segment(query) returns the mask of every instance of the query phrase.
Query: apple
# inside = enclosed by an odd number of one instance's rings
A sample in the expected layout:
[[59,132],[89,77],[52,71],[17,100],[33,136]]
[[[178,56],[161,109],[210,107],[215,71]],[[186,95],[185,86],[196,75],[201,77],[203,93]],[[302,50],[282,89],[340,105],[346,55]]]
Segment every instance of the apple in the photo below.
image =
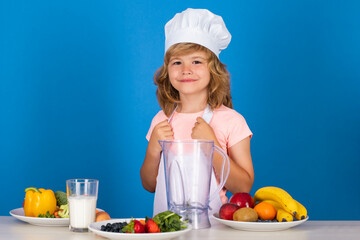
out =
[[249,193],[243,192],[237,192],[239,193],[235,193],[230,199],[229,202],[238,205],[240,208],[247,207],[253,208],[255,203],[254,199],[253,198]]
[[219,217],[222,219],[229,220],[233,220],[233,216],[234,212],[240,208],[238,205],[231,203],[226,203],[222,205],[219,211]]

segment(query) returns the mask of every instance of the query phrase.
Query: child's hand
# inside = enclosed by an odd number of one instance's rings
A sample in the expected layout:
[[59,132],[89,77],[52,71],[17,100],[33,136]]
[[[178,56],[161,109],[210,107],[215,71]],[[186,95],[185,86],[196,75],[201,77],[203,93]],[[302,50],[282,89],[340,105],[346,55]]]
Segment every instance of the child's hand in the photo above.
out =
[[199,139],[214,140],[215,144],[217,141],[217,139],[215,134],[212,128],[203,118],[199,117],[196,120],[196,122],[192,130],[191,138],[192,137],[194,139]]
[[163,150],[158,142],[160,140],[173,139],[173,135],[174,135],[171,127],[167,120],[164,120],[156,125],[153,130],[150,138],[149,143],[153,145],[151,146],[155,148],[159,151]]

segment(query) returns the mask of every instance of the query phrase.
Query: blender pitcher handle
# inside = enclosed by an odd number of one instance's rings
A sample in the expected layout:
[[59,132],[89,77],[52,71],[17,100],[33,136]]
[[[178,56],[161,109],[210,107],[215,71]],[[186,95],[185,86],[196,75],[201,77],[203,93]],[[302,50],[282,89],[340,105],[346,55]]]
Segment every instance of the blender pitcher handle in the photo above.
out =
[[[214,150],[220,154],[223,158],[223,161],[221,174],[220,183],[215,192],[211,193],[209,200],[209,202],[210,202],[218,195],[220,191],[224,186],[228,178],[230,169],[230,161],[226,153],[219,147],[215,145],[214,146]],[[225,164],[227,161],[227,171],[225,177],[224,179],[224,174]]]

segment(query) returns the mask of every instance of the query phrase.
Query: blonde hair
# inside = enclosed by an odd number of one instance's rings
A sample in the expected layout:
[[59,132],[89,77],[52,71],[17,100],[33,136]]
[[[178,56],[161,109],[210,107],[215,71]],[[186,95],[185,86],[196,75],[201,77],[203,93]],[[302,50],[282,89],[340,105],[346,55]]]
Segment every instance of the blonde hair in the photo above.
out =
[[210,106],[212,110],[222,105],[222,104],[230,108],[233,108],[230,89],[230,77],[225,65],[221,63],[217,56],[207,48],[197,44],[191,43],[179,43],[170,47],[167,51],[164,57],[164,64],[155,73],[154,78],[154,82],[157,87],[156,93],[159,104],[167,117],[174,111],[176,104],[180,103],[179,93],[171,84],[168,75],[168,66],[171,56],[182,56],[197,51],[203,51],[206,55],[211,78],[208,87],[208,98],[207,102]]

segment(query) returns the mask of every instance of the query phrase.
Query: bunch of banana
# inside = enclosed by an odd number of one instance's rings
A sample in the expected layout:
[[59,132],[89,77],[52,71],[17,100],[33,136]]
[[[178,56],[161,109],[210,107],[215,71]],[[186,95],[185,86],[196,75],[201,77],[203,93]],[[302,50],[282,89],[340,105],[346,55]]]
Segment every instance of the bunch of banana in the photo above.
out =
[[256,191],[254,198],[255,202],[260,201],[264,201],[269,203],[273,205],[277,212],[277,217],[276,217],[279,222],[285,222],[293,221],[293,216],[299,220],[307,218],[307,211],[305,207],[294,199],[284,190],[280,188],[276,187],[263,187]]

